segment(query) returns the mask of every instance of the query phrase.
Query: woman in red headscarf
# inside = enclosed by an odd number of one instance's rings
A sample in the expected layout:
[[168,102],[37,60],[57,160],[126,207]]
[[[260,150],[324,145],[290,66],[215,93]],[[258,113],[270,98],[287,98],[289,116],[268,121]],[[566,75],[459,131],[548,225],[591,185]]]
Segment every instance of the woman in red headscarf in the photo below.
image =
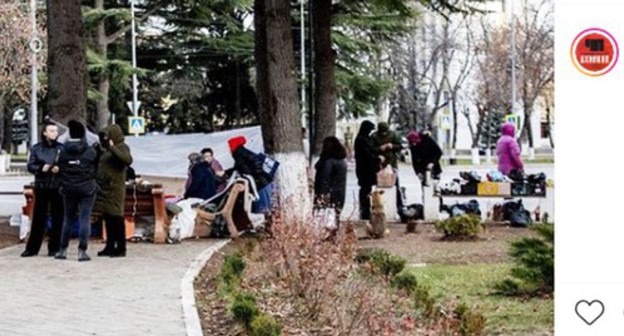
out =
[[252,204],[252,212],[257,213],[262,213],[270,211],[270,195],[272,191],[272,186],[273,178],[268,173],[264,171],[262,165],[257,158],[257,154],[244,147],[247,139],[243,136],[238,136],[228,140],[228,144],[234,161],[234,166],[226,171],[226,175],[229,176],[235,171],[242,175],[250,175],[254,180],[261,200]]
[[442,150],[434,140],[428,135],[413,131],[408,134],[407,138],[409,143],[412,163],[414,171],[420,177],[422,182],[426,172],[430,168],[433,179],[438,179],[442,171],[439,161],[442,156]]

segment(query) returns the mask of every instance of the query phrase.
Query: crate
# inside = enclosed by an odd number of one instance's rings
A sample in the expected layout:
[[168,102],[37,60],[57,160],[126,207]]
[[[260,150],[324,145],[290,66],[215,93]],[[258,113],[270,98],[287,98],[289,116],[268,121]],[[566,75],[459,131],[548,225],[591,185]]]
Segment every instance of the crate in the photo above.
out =
[[511,194],[511,183],[487,182],[482,182],[478,184],[477,195],[484,196],[505,196]]

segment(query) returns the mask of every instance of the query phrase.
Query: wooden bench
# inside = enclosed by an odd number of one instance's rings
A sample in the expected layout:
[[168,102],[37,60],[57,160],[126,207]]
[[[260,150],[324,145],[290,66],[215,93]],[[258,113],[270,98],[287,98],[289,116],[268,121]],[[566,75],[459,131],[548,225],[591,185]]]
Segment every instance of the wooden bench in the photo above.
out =
[[[154,236],[153,238],[155,243],[164,243],[167,236],[167,219],[164,196],[164,191],[161,184],[147,185],[126,184],[126,194],[124,202],[124,217],[150,216],[154,216]],[[26,200],[26,204],[23,208],[23,213],[32,218],[34,207],[35,198],[32,185],[25,185],[23,193]],[[95,211],[92,215],[97,216],[100,215]]]

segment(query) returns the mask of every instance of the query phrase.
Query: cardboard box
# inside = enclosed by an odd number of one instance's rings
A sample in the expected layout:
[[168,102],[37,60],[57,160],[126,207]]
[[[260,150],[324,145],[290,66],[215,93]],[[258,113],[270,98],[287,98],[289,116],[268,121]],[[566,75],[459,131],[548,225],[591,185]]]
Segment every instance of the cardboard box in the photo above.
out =
[[478,186],[477,194],[481,196],[506,196],[511,194],[511,183],[485,182],[481,182]]

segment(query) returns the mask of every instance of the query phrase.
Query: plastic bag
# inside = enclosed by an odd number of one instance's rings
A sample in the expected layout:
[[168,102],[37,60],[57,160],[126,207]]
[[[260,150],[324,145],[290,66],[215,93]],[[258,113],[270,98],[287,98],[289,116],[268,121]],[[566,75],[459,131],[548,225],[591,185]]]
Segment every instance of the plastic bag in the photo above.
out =
[[324,228],[329,230],[333,230],[337,229],[337,218],[335,209],[330,207],[323,208],[319,208],[313,211],[313,216],[315,225],[320,228]]
[[395,172],[392,167],[388,165],[377,173],[377,185],[378,187],[387,188],[395,186],[396,182],[397,176]]

